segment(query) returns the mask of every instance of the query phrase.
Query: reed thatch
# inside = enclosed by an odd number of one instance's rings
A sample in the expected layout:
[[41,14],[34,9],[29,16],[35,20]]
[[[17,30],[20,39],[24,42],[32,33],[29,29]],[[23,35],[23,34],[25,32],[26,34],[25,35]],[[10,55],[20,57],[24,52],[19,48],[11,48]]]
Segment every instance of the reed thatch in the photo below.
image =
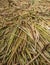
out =
[[[50,65],[50,18],[49,20],[50,16],[49,11],[50,13],[49,6],[49,4],[50,6],[49,1],[46,0],[42,1],[41,0],[36,2],[36,0],[35,1],[33,0],[0,0],[0,65]],[[47,2],[48,4],[46,4]]]

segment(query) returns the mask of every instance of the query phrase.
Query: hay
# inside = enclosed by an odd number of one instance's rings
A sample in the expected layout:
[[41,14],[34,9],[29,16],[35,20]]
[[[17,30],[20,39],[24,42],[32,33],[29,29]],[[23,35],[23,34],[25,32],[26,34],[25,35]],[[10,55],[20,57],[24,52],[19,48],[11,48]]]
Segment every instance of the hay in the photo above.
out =
[[[43,9],[44,4],[46,7],[50,7],[45,4],[46,3],[50,4],[49,3],[49,2],[44,0],[44,1],[39,0],[41,1],[39,2],[38,0],[36,5],[36,0],[35,1],[31,0],[30,1],[28,0],[20,0],[19,2],[19,0],[1,0],[0,3],[2,3],[0,7],[0,65],[50,65],[50,20],[48,19],[50,16],[50,15],[48,15],[49,12],[46,8]],[[7,4],[4,6],[3,6],[5,3]],[[6,2],[3,4],[3,1]],[[41,6],[39,6],[40,4],[41,2]],[[48,11],[46,12],[45,12],[46,10]],[[44,12],[43,11],[44,9]]]

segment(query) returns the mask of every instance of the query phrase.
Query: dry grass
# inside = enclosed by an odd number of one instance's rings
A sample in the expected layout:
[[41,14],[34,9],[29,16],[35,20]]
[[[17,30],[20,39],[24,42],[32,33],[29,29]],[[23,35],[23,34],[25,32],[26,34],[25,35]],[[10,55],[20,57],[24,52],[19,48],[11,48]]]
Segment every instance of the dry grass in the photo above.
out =
[[50,13],[49,15],[50,10],[49,9],[48,10],[49,6],[45,4],[47,3],[49,4],[49,2],[44,0],[45,1],[39,1],[41,2],[37,1],[36,3],[36,0],[35,1],[31,0],[19,0],[21,1],[17,0],[1,0],[0,3],[1,4],[0,7],[0,65],[50,65],[50,21],[49,17],[50,19]]

